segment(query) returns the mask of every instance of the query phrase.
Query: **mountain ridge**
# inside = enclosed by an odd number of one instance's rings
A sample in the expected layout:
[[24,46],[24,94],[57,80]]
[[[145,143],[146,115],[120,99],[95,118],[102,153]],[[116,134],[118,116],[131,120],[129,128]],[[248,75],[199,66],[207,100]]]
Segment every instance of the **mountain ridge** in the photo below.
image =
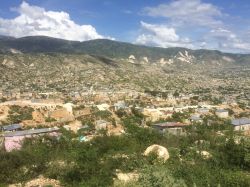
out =
[[56,38],[45,36],[29,36],[18,38],[11,37],[5,36],[0,36],[0,53],[11,53],[14,51],[18,51],[22,53],[54,53],[77,54],[86,54],[93,55],[102,56],[110,58],[127,59],[132,55],[137,59],[143,58],[147,58],[151,61],[168,60],[188,58],[193,61],[195,60],[200,62],[205,61],[213,61],[227,59],[241,63],[250,63],[250,54],[242,54],[222,52],[217,50],[201,49],[197,49],[197,50],[179,47],[164,48],[158,47],[153,47],[141,45],[138,45],[130,43],[110,40],[106,39],[100,39],[84,41],[83,42],[77,41],[73,41]]

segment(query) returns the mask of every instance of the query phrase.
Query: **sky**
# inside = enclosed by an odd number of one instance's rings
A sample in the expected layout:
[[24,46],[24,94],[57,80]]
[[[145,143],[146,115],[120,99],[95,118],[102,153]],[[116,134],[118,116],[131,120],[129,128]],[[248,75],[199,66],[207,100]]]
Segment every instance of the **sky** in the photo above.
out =
[[4,35],[18,37],[38,35],[43,35],[70,40],[83,41],[103,38],[143,45],[162,47],[184,47],[194,49],[213,49],[227,52],[242,53],[250,53],[250,0],[24,0],[0,0],[0,35]]

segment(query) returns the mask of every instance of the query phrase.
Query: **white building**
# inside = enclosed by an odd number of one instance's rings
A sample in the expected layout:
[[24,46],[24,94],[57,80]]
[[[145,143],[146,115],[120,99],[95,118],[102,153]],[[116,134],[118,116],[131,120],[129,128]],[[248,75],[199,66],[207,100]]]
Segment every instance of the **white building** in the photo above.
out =
[[220,118],[228,118],[229,117],[229,113],[228,110],[221,109],[217,109],[219,110],[216,110],[215,114]]
[[110,107],[111,106],[105,103],[102,104],[98,105],[95,106],[99,109],[97,110],[103,111],[108,110]]

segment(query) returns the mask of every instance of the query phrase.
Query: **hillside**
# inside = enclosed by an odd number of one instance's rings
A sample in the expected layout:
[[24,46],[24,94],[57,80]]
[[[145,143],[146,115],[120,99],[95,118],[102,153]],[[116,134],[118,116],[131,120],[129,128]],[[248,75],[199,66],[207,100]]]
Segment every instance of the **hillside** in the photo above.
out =
[[9,52],[36,53],[57,53],[80,54],[85,54],[103,56],[111,58],[115,58],[119,59],[124,58],[126,59],[132,55],[137,59],[144,58],[146,57],[150,62],[163,61],[171,61],[196,62],[221,61],[225,62],[229,61],[232,62],[249,63],[250,55],[244,54],[235,54],[223,53],[219,51],[207,50],[193,50],[182,48],[164,48],[141,46],[128,43],[121,42],[104,39],[93,40],[82,42],[65,40],[42,36],[32,36],[20,38],[16,38],[0,36],[0,52],[3,53]]
[[224,95],[228,90],[232,90],[232,84],[234,90],[249,92],[249,88],[250,55],[234,54],[223,53],[218,51],[204,50],[191,50],[183,48],[155,48],[108,40],[95,40],[83,42],[70,41],[40,36],[19,38],[19,39],[1,36],[0,39],[0,69],[1,76],[0,83],[1,85],[0,90],[6,95],[14,93],[18,90],[22,92],[31,92],[35,93],[46,92],[59,92],[66,95],[74,95],[75,92],[80,93],[92,88],[98,90],[123,90],[123,89],[140,91],[151,90],[166,91],[171,93],[177,90],[182,93],[193,93],[199,90],[210,90],[210,94],[215,96]]

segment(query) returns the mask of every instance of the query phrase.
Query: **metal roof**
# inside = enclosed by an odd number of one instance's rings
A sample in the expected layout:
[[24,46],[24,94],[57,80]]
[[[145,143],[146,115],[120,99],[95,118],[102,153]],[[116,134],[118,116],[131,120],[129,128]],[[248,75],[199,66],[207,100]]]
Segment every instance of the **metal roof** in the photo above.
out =
[[166,128],[177,127],[181,127],[188,126],[186,124],[178,122],[167,122],[163,123],[160,123],[152,125],[155,127]]
[[221,113],[228,112],[228,110],[223,109],[219,109],[217,110],[216,111],[216,112]]
[[23,127],[19,124],[10,124],[12,125],[7,125],[2,127],[3,130],[6,131],[11,131],[16,130],[21,128]]
[[6,133],[3,134],[4,137],[22,136],[30,135],[39,134],[45,133],[54,132],[59,130],[59,128],[55,127],[53,128],[46,128],[38,129],[34,129],[19,131],[12,132]]
[[237,119],[232,120],[232,122],[231,123],[235,126],[243,125],[250,124],[250,119],[248,118],[241,118]]

